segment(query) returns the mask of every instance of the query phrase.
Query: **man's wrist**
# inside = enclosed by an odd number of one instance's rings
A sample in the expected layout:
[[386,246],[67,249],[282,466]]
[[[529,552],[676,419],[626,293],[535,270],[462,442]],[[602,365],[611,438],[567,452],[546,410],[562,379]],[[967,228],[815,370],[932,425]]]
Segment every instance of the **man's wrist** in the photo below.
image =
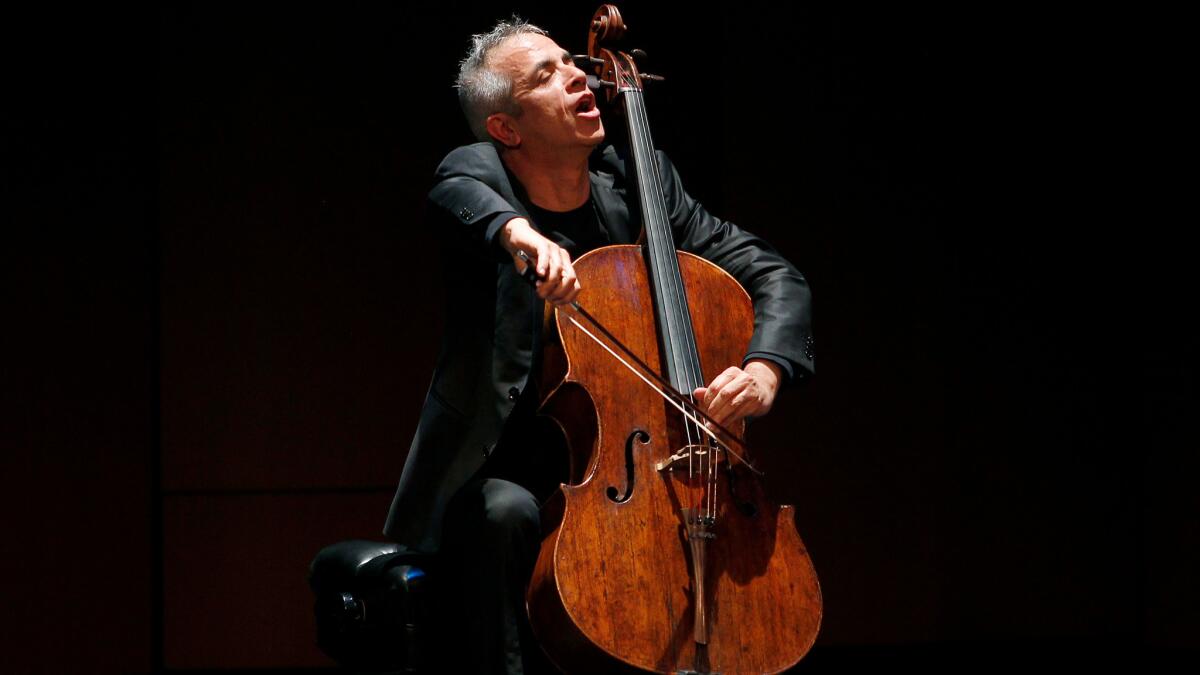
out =
[[515,254],[517,247],[516,243],[523,233],[522,230],[531,228],[528,221],[521,216],[515,216],[506,222],[501,228],[499,238],[502,248],[510,254]]

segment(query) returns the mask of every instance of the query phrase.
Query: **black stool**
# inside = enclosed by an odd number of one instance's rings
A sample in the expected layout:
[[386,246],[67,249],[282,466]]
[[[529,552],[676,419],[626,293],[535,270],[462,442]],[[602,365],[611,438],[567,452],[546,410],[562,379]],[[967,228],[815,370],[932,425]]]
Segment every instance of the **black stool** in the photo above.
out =
[[435,613],[427,571],[435,565],[431,555],[412,552],[397,544],[352,540],[327,546],[318,553],[310,565],[309,584],[315,596],[318,647],[342,667],[361,672],[383,672],[408,673],[429,672],[430,650]]

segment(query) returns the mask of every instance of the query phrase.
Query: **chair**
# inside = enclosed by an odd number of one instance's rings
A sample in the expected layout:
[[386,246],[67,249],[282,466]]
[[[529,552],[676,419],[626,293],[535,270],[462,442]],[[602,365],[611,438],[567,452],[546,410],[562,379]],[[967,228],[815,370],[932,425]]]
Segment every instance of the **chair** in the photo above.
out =
[[314,594],[318,647],[342,667],[364,673],[412,673],[429,672],[435,608],[427,572],[436,565],[433,556],[410,551],[398,544],[351,539],[322,548],[310,564],[309,584]]

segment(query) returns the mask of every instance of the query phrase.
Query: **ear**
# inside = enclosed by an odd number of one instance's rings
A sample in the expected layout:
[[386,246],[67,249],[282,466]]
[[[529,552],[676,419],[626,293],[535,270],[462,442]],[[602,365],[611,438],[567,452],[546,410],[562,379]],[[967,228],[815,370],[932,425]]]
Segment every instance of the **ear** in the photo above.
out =
[[486,118],[486,129],[491,136],[507,148],[518,148],[521,143],[520,133],[516,128],[515,121],[511,116],[505,113],[495,113]]

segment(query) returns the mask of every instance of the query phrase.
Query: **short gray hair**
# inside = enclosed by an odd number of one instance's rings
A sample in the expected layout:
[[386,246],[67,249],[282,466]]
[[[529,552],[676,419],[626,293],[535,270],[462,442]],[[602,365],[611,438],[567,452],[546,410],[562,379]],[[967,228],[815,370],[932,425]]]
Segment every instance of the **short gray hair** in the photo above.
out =
[[494,142],[486,128],[486,120],[492,113],[503,112],[519,118],[521,112],[512,95],[513,83],[509,76],[492,68],[488,61],[491,51],[507,39],[522,34],[548,35],[547,31],[514,15],[510,21],[499,21],[488,33],[472,35],[472,44],[461,64],[456,84],[460,103],[472,132],[478,140]]

